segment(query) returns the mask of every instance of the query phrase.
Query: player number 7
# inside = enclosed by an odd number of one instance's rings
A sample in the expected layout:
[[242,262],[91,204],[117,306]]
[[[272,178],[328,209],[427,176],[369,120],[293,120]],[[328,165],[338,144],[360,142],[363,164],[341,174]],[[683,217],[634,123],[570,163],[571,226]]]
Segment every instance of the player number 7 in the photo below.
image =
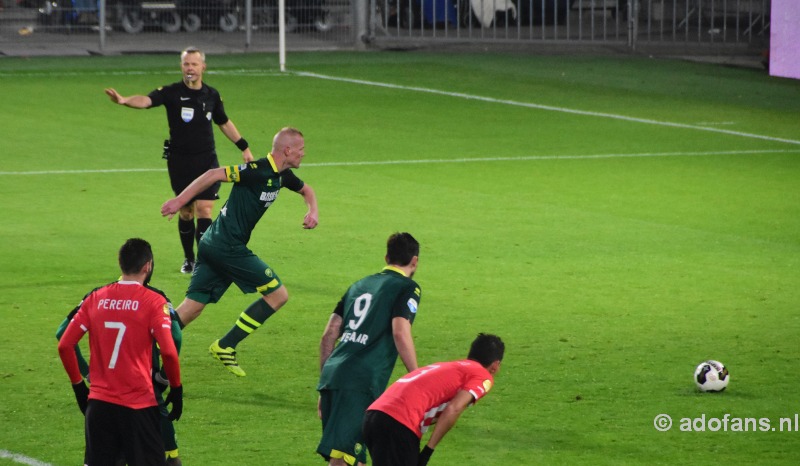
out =
[[110,362],[108,367],[111,369],[114,369],[119,355],[119,351],[126,328],[123,322],[108,322],[108,321],[104,323],[105,328],[116,329],[118,330],[116,339]]

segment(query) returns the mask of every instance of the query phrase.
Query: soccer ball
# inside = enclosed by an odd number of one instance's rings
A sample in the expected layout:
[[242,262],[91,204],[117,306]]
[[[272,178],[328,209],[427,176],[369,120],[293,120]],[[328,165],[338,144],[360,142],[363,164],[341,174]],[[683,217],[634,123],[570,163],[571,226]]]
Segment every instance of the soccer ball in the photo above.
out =
[[708,360],[699,364],[695,370],[694,375],[694,379],[699,389],[704,392],[721,392],[727,387],[730,377],[728,370],[721,362],[713,360]]

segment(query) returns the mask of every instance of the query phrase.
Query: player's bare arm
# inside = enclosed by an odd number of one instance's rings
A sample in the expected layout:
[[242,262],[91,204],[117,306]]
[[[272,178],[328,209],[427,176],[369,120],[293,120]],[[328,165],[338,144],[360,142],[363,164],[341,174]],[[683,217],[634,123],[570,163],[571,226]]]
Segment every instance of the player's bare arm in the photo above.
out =
[[188,203],[197,195],[208,188],[216,182],[220,181],[227,182],[228,180],[224,167],[211,169],[206,172],[195,180],[181,192],[178,196],[167,201],[163,204],[161,210],[162,216],[168,216],[170,220],[182,207]]
[[439,442],[456,423],[461,414],[474,400],[473,396],[468,392],[464,390],[460,390],[452,400],[448,402],[447,406],[437,421],[433,432],[427,444],[430,449],[435,449]]
[[392,319],[392,331],[394,340],[398,353],[408,372],[415,370],[418,368],[415,348],[411,332],[411,324],[409,320],[403,317],[396,317]]
[[320,344],[320,371],[330,356],[335,346],[337,340],[341,334],[343,321],[342,317],[337,314],[332,313],[328,323],[323,333]]
[[[231,120],[226,121],[228,122],[218,126],[223,133],[230,141],[239,146],[243,140],[241,135]],[[242,151],[242,155],[244,162],[250,162],[254,160],[254,157],[249,147],[244,142],[245,147]]]
[[303,197],[308,209],[303,221],[303,229],[314,229],[318,224],[318,212],[316,195],[314,190],[309,184],[305,184],[302,189],[298,193]]

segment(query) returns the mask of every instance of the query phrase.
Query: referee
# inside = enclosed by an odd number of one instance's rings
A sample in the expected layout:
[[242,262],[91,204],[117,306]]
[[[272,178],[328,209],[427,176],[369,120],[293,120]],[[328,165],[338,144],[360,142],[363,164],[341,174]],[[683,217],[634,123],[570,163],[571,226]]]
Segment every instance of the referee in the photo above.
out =
[[[147,95],[122,96],[113,88],[104,89],[112,102],[132,108],[145,109],[161,106],[165,107],[169,128],[169,140],[165,141],[164,150],[172,190],[176,195],[183,191],[192,181],[210,169],[219,167],[211,121],[218,125],[223,134],[241,150],[244,162],[251,162],[253,158],[248,143],[240,134],[225,112],[221,96],[217,90],[203,82],[203,74],[206,69],[205,54],[197,48],[188,48],[181,52],[182,81],[155,89]],[[192,273],[195,262],[194,244],[212,223],[213,202],[218,198],[220,183],[216,183],[192,199],[180,209],[178,228],[185,259],[181,269],[182,273]]]

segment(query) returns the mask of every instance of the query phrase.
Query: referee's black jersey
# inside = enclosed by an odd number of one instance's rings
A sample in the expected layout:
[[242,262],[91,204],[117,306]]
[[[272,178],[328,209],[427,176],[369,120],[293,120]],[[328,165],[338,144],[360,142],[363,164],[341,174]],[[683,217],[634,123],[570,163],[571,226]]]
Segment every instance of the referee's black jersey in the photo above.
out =
[[214,139],[212,121],[218,125],[226,123],[229,119],[225,112],[219,91],[203,83],[201,90],[195,90],[188,88],[182,81],[173,84],[161,87],[151,92],[148,96],[152,102],[151,108],[163,105],[166,110],[170,135],[170,149],[172,154],[185,155],[214,151]]

